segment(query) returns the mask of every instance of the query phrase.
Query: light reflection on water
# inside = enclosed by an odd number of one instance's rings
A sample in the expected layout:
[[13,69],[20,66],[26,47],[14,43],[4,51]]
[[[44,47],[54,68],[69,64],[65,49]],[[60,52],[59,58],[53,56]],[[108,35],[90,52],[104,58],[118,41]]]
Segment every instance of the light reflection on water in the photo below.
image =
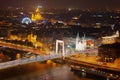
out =
[[0,71],[0,80],[83,80],[74,75],[70,70],[70,67],[67,67],[69,66],[64,64],[64,65],[57,64],[53,62],[47,63],[49,62],[46,62],[47,64],[42,63],[42,64],[38,62],[37,63],[33,63],[22,66],[17,67],[6,70]]

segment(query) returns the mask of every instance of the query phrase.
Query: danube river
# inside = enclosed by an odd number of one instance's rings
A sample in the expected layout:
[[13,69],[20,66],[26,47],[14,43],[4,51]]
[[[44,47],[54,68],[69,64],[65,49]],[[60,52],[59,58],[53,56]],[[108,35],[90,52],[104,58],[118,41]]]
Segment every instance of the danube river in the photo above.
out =
[[[52,61],[48,60],[47,62],[41,62],[43,63],[38,62],[25,65],[21,66],[19,66],[12,68],[4,70],[1,70],[0,73],[0,80],[98,80],[98,78],[97,78],[92,75],[86,75],[86,74],[81,72],[75,73],[73,73],[70,69],[69,65],[65,64],[57,64]],[[101,80],[101,78],[99,79]]]

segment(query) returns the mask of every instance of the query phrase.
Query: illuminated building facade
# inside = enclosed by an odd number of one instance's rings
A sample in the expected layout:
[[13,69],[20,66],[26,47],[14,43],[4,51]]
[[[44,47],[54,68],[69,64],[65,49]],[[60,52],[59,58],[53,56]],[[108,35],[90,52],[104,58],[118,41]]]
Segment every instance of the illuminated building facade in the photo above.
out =
[[41,13],[40,10],[40,8],[38,7],[35,12],[35,13],[32,14],[31,19],[32,21],[36,21],[43,20],[43,18],[40,13]]
[[35,43],[37,38],[37,36],[32,34],[29,34],[31,35],[27,35],[29,36],[27,37],[29,42]]
[[87,45],[86,44],[86,40],[84,38],[80,40],[79,38],[79,34],[78,32],[76,39],[76,43],[75,50],[78,51],[84,51],[86,49]]
[[113,44],[117,42],[117,38],[119,37],[119,31],[116,32],[116,33],[111,36],[108,36],[102,37],[102,42],[100,43],[105,44]]

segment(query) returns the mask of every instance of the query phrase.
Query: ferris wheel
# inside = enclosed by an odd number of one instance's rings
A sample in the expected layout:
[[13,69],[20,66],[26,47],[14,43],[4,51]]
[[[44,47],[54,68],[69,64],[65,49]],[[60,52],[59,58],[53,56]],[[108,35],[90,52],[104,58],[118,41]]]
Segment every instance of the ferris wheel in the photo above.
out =
[[28,24],[32,23],[31,19],[28,17],[26,17],[22,19],[22,23],[24,24]]

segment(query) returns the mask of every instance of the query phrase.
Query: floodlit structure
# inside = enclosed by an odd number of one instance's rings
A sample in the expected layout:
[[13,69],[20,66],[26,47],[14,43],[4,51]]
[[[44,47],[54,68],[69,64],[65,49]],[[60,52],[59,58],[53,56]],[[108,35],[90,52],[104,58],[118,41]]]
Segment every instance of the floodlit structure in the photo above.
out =
[[22,23],[24,24],[28,24],[32,23],[31,19],[28,17],[26,17],[22,19]]
[[30,33],[27,37],[28,41],[33,43],[37,42],[37,35],[31,34]]
[[110,36],[108,36],[102,37],[102,44],[113,44],[117,42],[117,38],[119,37],[119,31],[116,31],[116,33]]
[[64,56],[65,55],[64,42],[65,41],[60,40],[56,40],[56,54],[60,53],[59,52],[59,44],[61,44],[62,48],[62,55]]
[[76,41],[75,48],[76,51],[84,51],[86,49],[87,45],[86,46],[85,34],[84,36],[80,41],[79,37],[79,33],[77,33]]
[[43,20],[43,18],[40,13],[41,13],[40,10],[40,8],[38,7],[35,12],[35,13],[32,14],[31,19],[32,21],[36,21]]

